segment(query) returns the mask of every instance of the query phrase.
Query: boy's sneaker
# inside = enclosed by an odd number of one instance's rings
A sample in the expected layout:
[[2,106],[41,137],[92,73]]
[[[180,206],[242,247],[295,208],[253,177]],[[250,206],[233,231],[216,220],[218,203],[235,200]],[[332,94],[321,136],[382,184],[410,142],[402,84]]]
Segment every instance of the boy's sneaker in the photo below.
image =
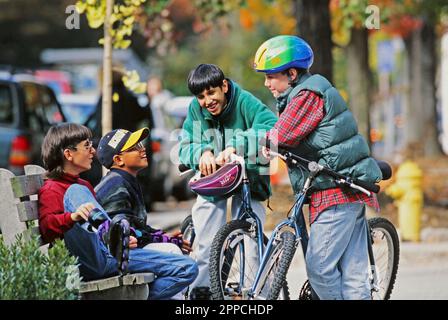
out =
[[100,238],[105,244],[109,250],[111,254],[115,257],[118,263],[118,268],[122,274],[127,274],[129,255],[130,225],[124,214],[123,216],[120,214],[115,216],[111,221],[108,220],[99,226],[98,230],[98,234]]
[[211,295],[210,288],[208,287],[196,287],[192,289],[189,296],[190,298],[190,300],[211,300]]

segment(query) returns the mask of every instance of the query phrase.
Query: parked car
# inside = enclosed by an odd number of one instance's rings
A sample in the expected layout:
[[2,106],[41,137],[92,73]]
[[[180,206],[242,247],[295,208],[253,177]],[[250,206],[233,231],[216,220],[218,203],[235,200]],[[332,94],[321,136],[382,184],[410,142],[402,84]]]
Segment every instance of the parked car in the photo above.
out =
[[76,123],[80,124],[84,124],[95,111],[96,109],[96,105],[99,99],[98,95],[86,94],[60,94],[58,98],[67,121]]
[[56,96],[58,97],[62,94],[68,94],[72,93],[71,78],[69,73],[63,71],[57,70],[37,70],[33,72],[34,77],[40,82],[47,84],[51,88],[52,88]]
[[41,156],[41,147],[45,134],[52,125],[66,121],[65,117],[53,91],[50,87],[37,81],[32,75],[24,74],[12,74],[8,72],[0,73],[0,167],[8,169],[16,174],[23,174],[24,165],[29,164],[37,164],[42,165]]

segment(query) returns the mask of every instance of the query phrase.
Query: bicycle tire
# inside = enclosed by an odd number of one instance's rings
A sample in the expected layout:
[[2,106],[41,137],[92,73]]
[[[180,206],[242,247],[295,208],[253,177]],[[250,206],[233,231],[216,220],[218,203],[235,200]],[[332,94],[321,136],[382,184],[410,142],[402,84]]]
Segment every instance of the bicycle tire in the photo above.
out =
[[271,287],[269,291],[267,299],[270,300],[277,300],[279,295],[282,288],[286,282],[286,277],[291,263],[295,253],[296,248],[295,243],[296,237],[291,231],[285,231],[280,234],[281,242],[277,243],[277,247],[272,250],[272,254],[267,263],[268,268],[268,275],[273,272],[273,279]]
[[181,232],[183,236],[183,239],[190,241],[191,248],[193,245],[195,237],[195,233],[192,216],[191,214],[184,219],[180,227]]
[[[241,237],[244,241],[244,235],[248,236],[253,233],[250,229],[253,225],[249,222],[241,220],[234,220],[229,222],[218,231],[213,240],[210,252],[210,262],[209,266],[210,274],[210,280],[211,284],[210,288],[213,300],[224,300],[230,298],[231,296],[226,288],[227,278],[230,272],[229,267],[233,262],[233,258],[235,257],[235,252],[230,249],[225,247],[235,239],[238,243],[235,244],[241,243]],[[283,300],[289,300],[290,298],[289,291],[287,283],[285,282],[282,293],[283,293]],[[242,299],[241,291],[237,294],[232,296],[237,299]],[[263,241],[264,245],[266,245],[268,241],[267,237],[264,234]],[[245,272],[244,279],[248,278]],[[251,275],[255,278],[255,273]],[[231,263],[225,263],[229,261]]]
[[[380,300],[389,300],[394,287],[398,270],[400,249],[399,246],[399,239],[398,234],[393,224],[386,219],[381,217],[376,217],[368,220],[375,262],[375,268],[378,279],[378,285],[380,288],[380,293],[377,294]],[[387,245],[387,250],[382,250],[381,244]],[[372,300],[376,295],[373,289],[372,290]],[[370,267],[369,269],[369,278],[372,282]],[[387,265],[384,268],[383,260],[386,260]],[[384,257],[384,253],[388,253],[385,259]],[[380,237],[382,233],[382,239],[379,239],[378,234]],[[387,241],[381,241],[385,239]]]
[[[379,300],[389,300],[395,283],[399,262],[399,241],[398,234],[394,226],[385,218],[378,217],[376,218],[372,218],[368,220],[370,234],[372,242],[376,269],[379,283],[385,282],[380,277],[381,273],[383,276],[385,272],[378,272],[378,265],[381,259],[380,251],[377,250],[378,244],[376,246],[374,240],[376,236],[375,231],[383,230],[382,233],[387,232],[388,233],[383,235],[386,237],[388,256],[387,258],[388,264],[386,268],[386,281],[385,288],[382,295],[376,295],[372,288],[372,301],[377,296]],[[302,287],[299,297],[299,300],[313,300],[311,292],[311,287],[308,280],[307,280]],[[371,285],[373,281],[370,269],[370,262],[369,265],[369,278]],[[393,252],[389,252],[391,248]]]

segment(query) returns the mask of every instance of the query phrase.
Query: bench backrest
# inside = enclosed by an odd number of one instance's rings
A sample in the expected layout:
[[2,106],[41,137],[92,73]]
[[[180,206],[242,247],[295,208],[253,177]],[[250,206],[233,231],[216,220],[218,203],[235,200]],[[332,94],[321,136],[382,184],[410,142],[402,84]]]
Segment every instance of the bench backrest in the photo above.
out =
[[16,235],[21,233],[27,240],[33,235],[38,236],[40,240],[40,235],[37,222],[38,218],[38,190],[42,187],[44,180],[44,175],[45,171],[42,167],[35,165],[27,165],[25,168],[25,175],[16,176],[7,169],[0,168],[0,193],[2,196],[0,203],[0,227],[5,243],[10,244],[14,242]]

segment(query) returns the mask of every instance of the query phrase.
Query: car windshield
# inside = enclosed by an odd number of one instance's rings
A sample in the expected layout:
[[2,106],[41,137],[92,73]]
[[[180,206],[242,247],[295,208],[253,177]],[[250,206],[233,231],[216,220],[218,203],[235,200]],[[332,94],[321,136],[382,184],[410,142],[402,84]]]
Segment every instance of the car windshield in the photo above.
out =
[[59,123],[65,119],[59,109],[55,96],[52,93],[49,88],[35,83],[27,82],[22,82],[22,86],[24,91],[25,96],[27,120],[31,128],[38,130],[47,130],[51,125]]

